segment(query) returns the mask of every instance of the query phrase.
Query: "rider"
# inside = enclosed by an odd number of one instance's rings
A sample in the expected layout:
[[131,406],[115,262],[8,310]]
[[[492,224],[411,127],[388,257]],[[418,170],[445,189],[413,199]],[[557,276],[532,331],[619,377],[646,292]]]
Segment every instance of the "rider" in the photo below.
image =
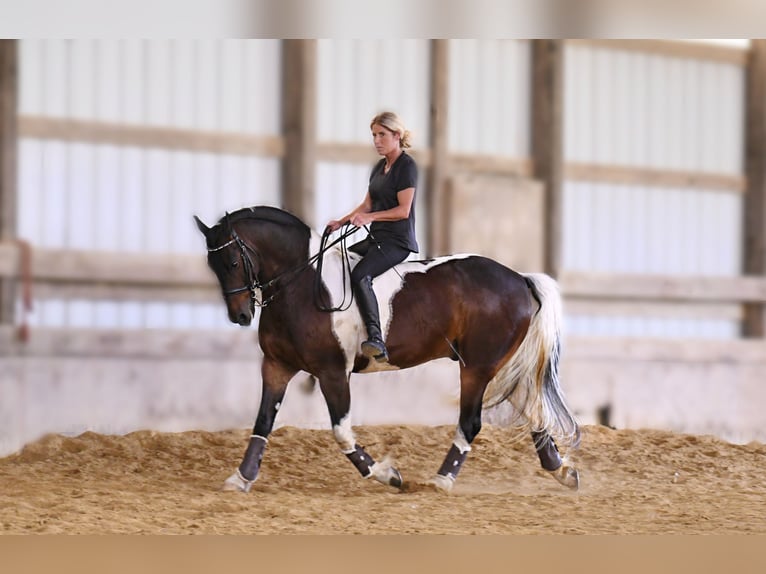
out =
[[419,252],[415,230],[415,195],[418,173],[416,162],[404,151],[410,147],[411,134],[404,126],[397,114],[389,111],[375,115],[370,124],[375,150],[383,157],[373,168],[370,177],[368,190],[362,203],[348,214],[337,220],[331,220],[326,226],[334,232],[347,222],[358,227],[370,225],[368,237],[348,248],[363,257],[351,273],[351,285],[369,338],[361,344],[361,350],[364,355],[380,362],[388,362],[388,355],[381,332],[378,304],[372,285],[373,279],[407,258],[411,252]]

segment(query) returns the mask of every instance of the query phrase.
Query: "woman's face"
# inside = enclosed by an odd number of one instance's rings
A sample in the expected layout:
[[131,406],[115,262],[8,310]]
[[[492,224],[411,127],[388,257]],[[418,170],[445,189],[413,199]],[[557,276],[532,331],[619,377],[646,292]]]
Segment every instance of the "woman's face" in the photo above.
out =
[[399,149],[399,135],[378,124],[373,124],[371,131],[372,133],[374,146],[378,154],[384,156]]

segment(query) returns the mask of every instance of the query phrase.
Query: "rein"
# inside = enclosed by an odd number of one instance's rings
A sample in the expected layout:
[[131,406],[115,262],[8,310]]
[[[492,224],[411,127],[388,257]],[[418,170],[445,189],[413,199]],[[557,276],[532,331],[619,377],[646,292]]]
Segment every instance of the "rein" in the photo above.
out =
[[[248,252],[257,257],[257,251],[245,242],[236,232],[233,226],[231,226],[231,239],[220,246],[207,249],[208,253],[217,252],[235,243],[239,246],[240,253],[247,279],[247,283],[244,286],[224,291],[222,295],[226,297],[249,290],[255,306],[262,308],[270,304],[280,291],[276,291],[267,298],[258,300],[258,290],[263,294],[264,290],[276,284],[279,280],[288,275],[295,275],[292,279],[281,285],[281,287],[287,286],[299,273],[317,262],[317,275],[315,280],[314,291],[316,305],[322,311],[329,312],[347,310],[353,300],[353,294],[348,304],[345,303],[345,279],[346,269],[351,270],[346,245],[346,238],[356,232],[358,229],[347,224],[348,228],[335,240],[327,244],[330,233],[327,228],[323,233],[319,251],[300,264],[279,274],[265,283],[261,283],[254,272],[253,263]],[[321,272],[324,252],[342,241],[344,284],[344,296],[341,305],[346,307],[326,307],[319,304],[319,296],[321,281]]]
[[[353,290],[351,290],[351,295],[347,303],[346,300],[346,282],[347,272],[349,279],[351,274],[350,263],[346,241],[347,237],[356,232],[358,228],[346,223],[345,228],[340,237],[328,246],[326,244],[330,234],[329,228],[325,228],[321,239],[319,252],[315,256],[317,264],[317,273],[315,277],[313,294],[316,307],[321,311],[328,312],[345,311],[350,307],[354,300]],[[341,260],[343,291],[343,296],[340,304],[336,307],[326,306],[321,302],[321,285],[322,279],[323,257],[324,253],[331,247],[341,242]]]

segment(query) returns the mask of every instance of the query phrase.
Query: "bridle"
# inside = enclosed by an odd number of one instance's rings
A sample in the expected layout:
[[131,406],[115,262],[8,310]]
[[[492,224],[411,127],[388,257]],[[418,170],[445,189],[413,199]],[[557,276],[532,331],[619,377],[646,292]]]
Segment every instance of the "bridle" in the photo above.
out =
[[260,283],[254,271],[254,266],[248,251],[257,257],[255,250],[242,240],[236,232],[233,226],[229,226],[231,230],[231,239],[225,243],[217,247],[207,249],[208,253],[218,252],[235,243],[239,248],[242,264],[246,274],[247,282],[244,286],[223,291],[224,297],[228,297],[242,292],[249,291],[254,304],[259,307],[264,307],[270,302],[274,295],[265,300],[259,300],[257,292],[263,293],[264,288],[269,286],[276,281],[276,278],[264,284]]
[[[318,262],[317,284],[321,283],[321,264],[324,253],[336,244],[342,241],[345,253],[345,241],[348,236],[356,232],[358,228],[348,225],[338,238],[331,243],[327,243],[330,233],[327,228],[323,234],[319,251],[307,259],[307,261],[283,272],[265,283],[261,283],[256,275],[250,253],[257,258],[258,254],[255,249],[246,243],[236,232],[233,226],[229,225],[231,232],[231,239],[220,246],[207,249],[208,253],[218,252],[233,244],[237,244],[246,276],[247,282],[244,286],[223,291],[224,298],[249,290],[253,305],[262,308],[270,304],[280,291],[274,291],[269,297],[259,299],[258,292],[260,291],[262,297],[264,290],[276,284],[280,279],[289,274],[293,274],[297,277],[298,273],[311,266],[314,262]],[[326,308],[318,304],[318,308],[323,311],[330,311],[345,310],[341,308]],[[344,274],[346,271],[348,255],[346,254],[346,266],[344,266]],[[281,286],[286,286],[290,281]],[[315,289],[317,292],[318,284]],[[348,308],[349,302],[345,308]]]

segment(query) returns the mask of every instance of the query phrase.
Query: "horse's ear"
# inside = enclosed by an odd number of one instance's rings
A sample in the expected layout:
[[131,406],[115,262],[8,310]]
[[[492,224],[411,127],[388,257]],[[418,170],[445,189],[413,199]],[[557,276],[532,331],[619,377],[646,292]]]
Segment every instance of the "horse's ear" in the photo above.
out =
[[221,221],[223,231],[226,233],[229,233],[231,228],[230,215],[228,211],[226,211],[224,216]]
[[205,225],[196,215],[194,215],[194,219],[196,223],[198,228],[201,232],[201,233],[207,237],[208,234],[210,230],[210,228]]

